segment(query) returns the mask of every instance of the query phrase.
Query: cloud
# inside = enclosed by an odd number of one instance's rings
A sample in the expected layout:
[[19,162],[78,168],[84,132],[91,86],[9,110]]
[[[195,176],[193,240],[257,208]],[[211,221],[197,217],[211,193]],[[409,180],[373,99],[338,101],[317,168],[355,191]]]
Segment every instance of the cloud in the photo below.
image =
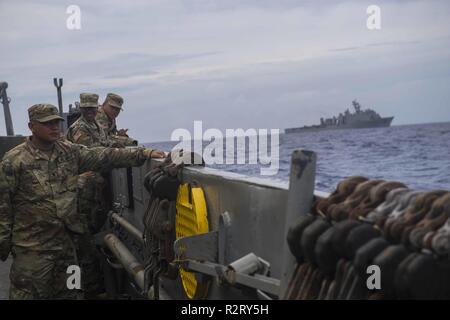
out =
[[46,0],[38,3],[31,1],[0,3],[0,34],[5,50],[0,51],[0,68],[5,81],[9,82],[8,94],[12,99],[11,106],[17,132],[26,133],[26,108],[34,103],[44,101],[56,103],[56,92],[52,82],[53,77],[64,77],[63,96],[65,105],[77,100],[80,91],[98,92],[102,98],[109,92],[117,92],[125,97],[125,112],[120,116],[119,125],[130,128],[130,133],[142,141],[168,140],[172,129],[180,127],[190,128],[195,120],[203,120],[205,125],[220,128],[278,128],[317,123],[319,118],[339,113],[355,98],[383,114],[396,116],[396,123],[450,120],[445,113],[449,100],[448,88],[450,47],[450,4],[446,1],[377,1],[382,10],[382,31],[369,31],[366,27],[366,9],[370,1],[231,0],[227,1],[194,0],[110,1],[77,1],[82,11],[82,31],[70,31],[65,28],[66,8],[70,3]]
[[423,41],[391,41],[393,42],[388,42],[370,43],[365,45],[349,47],[341,48],[337,48],[331,49],[328,51],[333,52],[348,51],[357,50],[361,48],[368,47],[374,47],[389,46],[393,46],[412,45],[419,44]]
[[362,47],[360,46],[354,46],[354,47],[338,48],[334,49],[330,49],[329,51],[334,52],[345,51],[349,51],[356,50]]

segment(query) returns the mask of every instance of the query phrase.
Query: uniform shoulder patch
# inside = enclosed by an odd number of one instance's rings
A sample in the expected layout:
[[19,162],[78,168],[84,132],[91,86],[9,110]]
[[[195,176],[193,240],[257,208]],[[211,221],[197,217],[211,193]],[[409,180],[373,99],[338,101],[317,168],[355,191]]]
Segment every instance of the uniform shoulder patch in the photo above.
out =
[[83,132],[80,130],[76,131],[73,135],[73,141],[75,142],[79,141],[79,139],[83,136]]

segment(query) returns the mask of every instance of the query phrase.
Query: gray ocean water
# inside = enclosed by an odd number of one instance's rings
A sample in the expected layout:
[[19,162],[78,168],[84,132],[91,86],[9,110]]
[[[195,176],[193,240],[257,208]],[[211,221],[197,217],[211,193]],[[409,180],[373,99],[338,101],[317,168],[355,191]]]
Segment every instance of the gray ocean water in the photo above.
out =
[[[316,190],[325,191],[332,191],[339,181],[349,176],[360,175],[375,179],[397,180],[406,184],[411,188],[428,190],[433,189],[443,189],[450,190],[450,123],[443,123],[394,126],[389,128],[351,129],[330,131],[310,132],[280,135],[279,158],[279,170],[277,174],[269,177],[260,176],[260,165],[211,165],[211,167],[246,175],[275,180],[289,181],[290,154],[296,149],[304,149],[311,150],[317,153]],[[171,150],[178,142],[159,142],[146,144],[152,147],[164,150]]]

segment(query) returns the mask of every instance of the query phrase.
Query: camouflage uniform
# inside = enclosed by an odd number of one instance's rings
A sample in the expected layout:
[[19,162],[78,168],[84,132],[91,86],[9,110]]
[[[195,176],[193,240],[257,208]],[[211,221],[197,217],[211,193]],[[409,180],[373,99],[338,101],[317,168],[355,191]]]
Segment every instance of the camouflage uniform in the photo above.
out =
[[[91,231],[94,232],[98,229],[104,219],[104,215],[106,208],[106,201],[104,196],[102,195],[106,188],[105,179],[100,173],[88,172],[81,175],[79,179],[79,212],[85,216]],[[92,122],[87,121],[82,114],[78,120],[69,128],[66,136],[69,141],[89,147],[96,147],[100,146],[107,147],[124,147],[124,145],[113,141],[109,139],[104,131],[95,120]],[[80,108],[93,107],[98,107],[98,94],[82,93],[80,96]]]
[[[107,135],[105,131],[99,124],[96,120],[90,122],[81,114],[78,120],[73,123],[70,127],[67,132],[66,137],[71,142],[84,145],[90,147],[96,147],[100,146],[107,147],[122,147],[125,145],[116,145],[113,141],[109,140]],[[80,96],[80,108],[98,108],[98,95],[91,93],[81,93]]]
[[[104,110],[103,107],[100,107],[97,114],[96,119],[97,123],[104,129],[106,134],[108,138],[114,141],[125,145],[126,146],[133,146],[137,145],[137,141],[127,136],[120,136],[119,137],[115,119],[111,119]],[[108,93],[107,98],[106,96],[105,103],[106,103],[113,107],[118,108],[122,110],[123,98],[116,94]]]
[[105,132],[95,120],[92,124],[89,122],[81,115],[77,121],[73,123],[66,134],[66,138],[70,141],[74,143],[81,144],[86,146],[95,147],[101,146],[106,147],[124,147],[124,145],[108,139]]
[[[78,181],[78,208],[79,212],[88,232],[80,235],[75,235],[74,239],[78,258],[82,273],[82,288],[85,293],[89,295],[103,291],[103,280],[100,263],[100,257],[95,245],[93,234],[97,232],[104,223],[108,209],[104,194],[106,187],[105,179],[101,173],[89,171],[80,175]],[[112,147],[110,146],[124,147],[124,145],[110,140],[96,121],[90,122],[81,114],[80,118],[67,130],[66,138],[71,142],[84,145],[88,147]],[[98,108],[98,95],[90,93],[82,93],[80,96],[80,108]]]
[[[147,157],[144,152],[144,148],[119,149],[115,148],[88,148],[62,140],[56,141],[51,156],[36,147],[29,137],[26,142],[18,146],[6,153],[1,164],[0,172],[0,259],[5,260],[11,251],[14,259],[10,275],[11,284],[10,291],[10,299],[38,299],[75,298],[75,291],[66,287],[67,267],[76,263],[71,235],[85,232],[85,225],[77,211],[77,186],[79,173],[89,170],[98,170],[105,168],[136,166],[142,165]],[[35,105],[29,109],[30,119],[45,122],[52,117],[58,117],[56,107],[49,105]]]

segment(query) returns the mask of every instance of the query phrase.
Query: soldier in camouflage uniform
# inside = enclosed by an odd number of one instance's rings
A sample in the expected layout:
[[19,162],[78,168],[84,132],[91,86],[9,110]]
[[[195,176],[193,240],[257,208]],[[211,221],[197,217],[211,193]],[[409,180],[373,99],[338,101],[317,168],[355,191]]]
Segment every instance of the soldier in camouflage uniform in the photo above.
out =
[[72,238],[74,233],[80,234],[85,232],[85,226],[77,211],[77,188],[78,176],[80,172],[105,168],[136,166],[142,165],[149,157],[164,157],[162,152],[144,148],[133,148],[123,149],[98,147],[89,148],[60,139],[60,118],[57,108],[48,104],[37,104],[28,109],[32,134],[25,142],[6,153],[0,165],[0,259],[4,261],[12,252],[13,260],[10,275],[11,284],[10,291],[10,299],[68,299],[76,297],[76,291],[67,289],[67,268],[77,263]]
[[[109,147],[126,147],[123,143],[111,140],[106,134],[102,127],[96,121],[96,117],[98,106],[98,95],[90,93],[82,93],[80,96],[80,105],[81,115],[79,119],[71,125],[66,136],[69,141],[89,147],[96,147],[100,146]],[[101,174],[90,171],[80,175],[79,182],[79,196],[80,200],[79,205],[79,210],[86,218],[91,232],[96,233],[103,223],[108,210],[104,194],[106,190],[107,185],[105,181],[108,177]]]
[[95,147],[99,146],[108,147],[124,147],[125,144],[110,140],[107,136],[105,131],[96,120],[98,108],[98,95],[91,93],[82,93],[80,96],[80,106],[81,116],[70,127],[67,132],[66,136],[68,140],[74,143],[81,144],[90,147]]
[[112,93],[108,93],[106,98],[103,104],[99,109],[97,114],[96,119],[98,123],[105,131],[108,137],[112,140],[117,142],[122,143],[126,146],[132,146],[137,144],[137,141],[129,137],[126,133],[128,129],[122,129],[118,130],[116,124],[116,119],[121,111],[123,103],[123,98],[116,94]]
[[[107,147],[125,147],[124,143],[110,139],[106,134],[103,128],[97,123],[96,118],[98,106],[98,95],[91,93],[82,93],[80,96],[80,105],[81,117],[75,122],[74,122],[68,130],[66,137],[71,142],[84,145],[88,147],[96,147],[100,146]],[[80,201],[79,208],[80,212],[86,216],[89,225],[92,232],[98,231],[104,220],[104,214],[102,215],[99,209],[102,208],[107,211],[105,204],[105,200],[102,194],[106,189],[105,178],[101,174],[90,171],[80,175],[79,184],[80,191],[79,193]],[[90,214],[96,212],[98,214]]]
[[[103,177],[100,172],[87,171],[80,175],[78,181],[78,209],[82,219],[86,226],[87,232],[79,236],[74,237],[78,258],[82,272],[82,289],[86,298],[91,298],[104,291],[103,283],[104,283],[101,270],[99,253],[96,248],[93,235],[99,230],[105,221],[108,210],[107,202],[104,195],[107,186],[105,181],[108,177]],[[67,132],[66,137],[71,142],[84,145],[88,147],[110,147],[112,146],[121,147],[125,146],[121,143],[110,140],[95,119],[98,107],[98,95],[91,93],[82,93],[80,96],[80,107],[81,115],[78,120],[71,125]]]

